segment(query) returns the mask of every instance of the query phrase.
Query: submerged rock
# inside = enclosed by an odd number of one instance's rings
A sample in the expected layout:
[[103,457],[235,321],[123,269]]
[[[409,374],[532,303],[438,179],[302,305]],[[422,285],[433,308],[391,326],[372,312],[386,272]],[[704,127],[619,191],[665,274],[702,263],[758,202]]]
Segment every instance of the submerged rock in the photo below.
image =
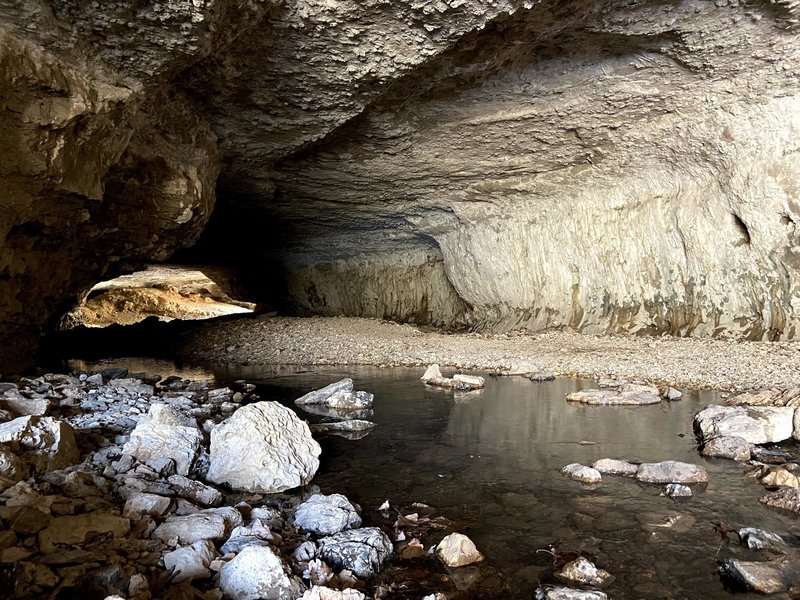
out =
[[639,466],[636,476],[637,480],[647,483],[677,483],[681,484],[696,483],[704,483],[708,482],[708,475],[706,470],[702,467],[697,465],[675,461],[664,461],[657,463],[644,463]]
[[760,480],[762,484],[768,487],[785,487],[796,488],[800,487],[800,473],[797,468],[793,471],[785,467],[772,467],[766,474],[762,476]]
[[315,494],[297,507],[294,516],[294,524],[301,529],[319,535],[331,535],[347,529],[360,527],[362,521],[357,508],[344,496],[340,494],[323,495]]
[[380,529],[373,527],[347,530],[319,540],[319,556],[326,562],[337,569],[348,569],[360,578],[367,579],[377,574],[383,563],[393,551],[391,541]]
[[484,556],[478,551],[474,543],[465,535],[458,533],[453,533],[443,538],[436,548],[436,554],[443,563],[449,567],[460,567],[476,563],[484,560]]
[[322,405],[331,408],[343,410],[356,410],[370,408],[374,400],[374,396],[368,392],[360,391],[353,391],[354,384],[352,379],[348,378],[344,378],[321,389],[310,392],[294,401],[298,406],[313,405]]
[[215,427],[211,432],[210,463],[206,478],[211,482],[229,485],[235,489],[258,493],[274,493],[307,484],[313,477],[319,466],[320,446],[313,438],[307,424],[301,420],[289,409],[275,402],[259,402],[241,407],[228,419]]
[[290,573],[289,569],[269,546],[247,546],[220,570],[219,586],[225,597],[231,600],[253,600],[263,598],[274,600],[295,600],[303,595],[306,589],[302,582]]
[[310,429],[313,433],[323,433],[340,436],[352,440],[361,439],[366,436],[376,427],[375,423],[364,420],[354,419],[344,421],[313,424],[309,425]]
[[589,389],[571,393],[566,395],[567,401],[591,405],[614,405],[631,406],[648,405],[660,403],[662,399],[658,389],[654,386],[626,383],[611,389]]
[[602,476],[600,472],[593,468],[582,465],[578,463],[573,463],[566,466],[561,469],[561,474],[580,482],[588,484],[596,484],[602,482]]
[[552,586],[547,585],[538,587],[535,593],[536,600],[608,600],[608,596],[604,592],[597,590],[588,590],[557,586]]
[[604,458],[593,463],[592,468],[598,471],[602,474],[616,475],[628,477],[635,477],[640,466],[623,460]]
[[781,407],[733,406],[709,405],[697,414],[694,421],[695,427],[699,432],[703,442],[709,442],[715,438],[732,436],[741,438],[752,444],[774,443],[783,441],[792,437],[794,425],[794,408]]
[[164,404],[153,404],[145,417],[140,420],[130,435],[130,439],[123,448],[123,453],[131,455],[144,462],[154,458],[167,458],[175,460],[177,474],[188,475],[203,438],[195,420]]
[[691,497],[693,494],[692,490],[688,486],[680,484],[674,483],[670,483],[665,486],[663,493],[663,495],[674,498],[683,497]]

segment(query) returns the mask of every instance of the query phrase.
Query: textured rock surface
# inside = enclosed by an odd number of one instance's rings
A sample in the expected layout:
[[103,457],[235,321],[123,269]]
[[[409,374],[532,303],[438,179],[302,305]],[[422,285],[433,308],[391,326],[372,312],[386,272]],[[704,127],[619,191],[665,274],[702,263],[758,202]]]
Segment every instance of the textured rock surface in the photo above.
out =
[[444,538],[436,547],[436,553],[440,560],[448,567],[459,567],[468,565],[483,561],[485,557],[477,549],[473,541],[464,535],[459,533],[452,533]]
[[301,529],[320,535],[330,535],[346,529],[360,527],[362,522],[358,511],[346,497],[340,494],[323,495],[315,494],[298,506],[294,515],[294,524]]
[[245,548],[223,567],[220,573],[219,585],[225,597],[235,600],[251,600],[259,598],[273,598],[277,600],[294,600],[304,593],[305,587],[300,580],[292,576],[288,568],[268,546],[250,546]]
[[308,425],[287,408],[275,402],[260,402],[239,408],[230,418],[214,428],[211,433],[210,462],[207,479],[216,483],[229,485],[235,489],[261,493],[279,492],[309,483],[319,466],[320,445],[312,438]]
[[793,422],[795,409],[788,407],[775,407],[741,406],[732,407],[713,405],[709,405],[696,415],[694,423],[703,440],[709,441],[715,438],[732,436],[741,438],[752,444],[774,443],[783,441],[792,437],[794,426]]
[[65,422],[50,417],[29,416],[18,418],[8,422],[0,424],[0,442],[24,458],[39,472],[43,472],[63,468],[78,462],[80,455],[75,439],[73,429]]
[[365,579],[371,577],[377,573],[388,556],[392,554],[393,548],[390,540],[380,529],[373,527],[347,530],[319,540],[319,555],[324,561],[337,569],[350,569],[357,577]]
[[[161,260],[197,239],[219,195],[218,219],[208,247],[249,257],[254,277],[280,272],[293,308],[309,312],[387,317],[426,323],[496,328],[566,326],[589,332],[664,331],[677,334],[731,334],[757,338],[794,337],[800,316],[797,243],[800,110],[798,87],[797,2],[705,3],[677,0],[669,5],[586,0],[566,6],[553,0],[432,0],[416,2],[294,0],[254,3],[241,0],[199,2],[126,3],[6,2],[0,8],[0,176],[4,192],[0,231],[0,335],[16,343],[2,348],[5,365],[27,359],[42,327],[88,291],[102,273],[124,261]],[[230,225],[241,234],[230,244]]]
[[648,483],[677,483],[681,484],[694,483],[704,483],[708,482],[708,475],[706,471],[703,467],[697,465],[675,461],[664,461],[657,463],[644,463],[639,466],[636,476],[636,480]]
[[133,456],[142,461],[146,461],[155,458],[168,458],[174,460],[178,474],[183,475],[188,474],[202,441],[202,434],[198,428],[194,419],[185,416],[169,406],[155,403],[150,409],[147,416],[140,420],[123,449],[125,453]]

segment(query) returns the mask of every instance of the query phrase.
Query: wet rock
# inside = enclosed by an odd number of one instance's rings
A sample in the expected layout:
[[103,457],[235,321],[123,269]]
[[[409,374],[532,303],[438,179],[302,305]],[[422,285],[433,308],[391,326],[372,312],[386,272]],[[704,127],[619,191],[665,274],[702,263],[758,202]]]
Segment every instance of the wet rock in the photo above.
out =
[[669,483],[665,487],[662,495],[674,498],[681,497],[691,497],[693,494],[692,490],[688,486],[680,484],[674,483]]
[[666,400],[671,401],[676,401],[682,399],[682,392],[672,387],[667,387],[664,391],[662,395]]
[[438,364],[431,364],[420,379],[426,384],[438,387],[449,388],[460,390],[473,390],[482,389],[485,385],[485,381],[483,377],[460,374],[456,374],[451,378],[444,377],[441,372]]
[[177,473],[181,475],[188,475],[202,440],[202,434],[193,418],[184,416],[174,409],[164,404],[153,404],[145,418],[140,419],[123,449],[124,453],[135,457],[141,461],[146,461],[156,458],[165,458],[174,460]]
[[218,554],[213,544],[208,540],[200,540],[188,546],[182,547],[166,554],[163,558],[165,568],[173,573],[171,583],[179,583],[183,581],[191,581],[195,579],[202,579],[211,577],[210,564]]
[[373,405],[374,396],[367,392],[359,391],[353,392],[353,380],[349,378],[345,378],[321,389],[310,392],[295,400],[295,404],[302,406],[309,405],[323,405],[331,408],[344,409],[362,409],[369,408]]
[[590,561],[584,557],[580,556],[567,564],[553,574],[561,582],[573,585],[580,585],[598,587],[604,587],[612,582],[614,578],[606,570],[599,569]]
[[478,551],[474,543],[465,535],[458,533],[453,533],[443,538],[436,548],[436,554],[443,563],[449,567],[460,567],[476,563],[484,560],[484,556]]
[[362,522],[357,508],[344,496],[340,494],[323,495],[315,494],[296,508],[294,516],[294,524],[302,530],[309,531],[318,535],[331,535],[347,529],[360,527]]
[[608,596],[604,592],[596,590],[587,590],[556,586],[540,586],[535,593],[536,600],[607,600]]
[[361,439],[369,434],[375,427],[375,423],[364,420],[355,419],[337,422],[330,422],[314,424],[310,424],[310,430],[314,433],[325,433],[342,437],[352,440]]
[[63,468],[76,463],[81,459],[72,429],[66,422],[49,417],[31,416],[17,418],[8,422],[0,424],[0,443],[4,445],[33,467],[36,472],[41,473]]
[[773,388],[744,392],[731,396],[726,400],[726,404],[730,406],[750,405],[761,406],[786,406],[795,408],[800,407],[800,388],[795,388],[781,389]]
[[176,494],[190,500],[203,506],[212,507],[220,506],[223,500],[223,496],[221,492],[215,488],[181,475],[172,475],[167,480],[170,486],[175,490]]
[[800,479],[797,470],[791,470],[785,467],[773,467],[760,479],[761,483],[767,487],[785,487],[796,488],[800,487]]
[[616,475],[628,477],[636,477],[639,465],[628,462],[628,461],[606,458],[594,462],[592,468],[600,472],[601,474]]
[[566,466],[561,469],[561,474],[566,476],[576,481],[588,484],[596,484],[602,482],[602,474],[596,469],[582,465],[578,463],[573,463]]
[[640,465],[636,475],[636,479],[642,482],[649,483],[679,483],[683,484],[696,483],[704,483],[708,481],[708,475],[706,471],[703,467],[697,465],[675,461],[663,461],[658,463],[644,463]]
[[773,594],[787,591],[790,587],[800,581],[800,561],[782,560],[767,562],[751,562],[734,559],[728,559],[721,561],[720,572],[722,577],[730,580],[747,590],[751,590],[763,594]]
[[786,551],[788,547],[783,538],[776,534],[757,528],[748,527],[740,529],[738,533],[740,539],[749,549],[758,550],[769,550],[782,553]]
[[277,600],[295,600],[305,592],[305,585],[291,574],[288,568],[268,546],[250,546],[245,548],[221,569],[219,583],[221,589],[225,597],[231,600],[252,600],[260,598],[267,598]]
[[302,595],[299,600],[366,600],[366,596],[360,591],[352,589],[337,590],[325,587],[313,586]]
[[762,497],[760,502],[770,507],[787,510],[800,514],[800,489],[796,488],[781,488]]
[[709,405],[696,415],[694,421],[695,427],[699,432],[704,443],[719,437],[735,436],[739,437],[752,444],[775,443],[791,438],[794,426],[794,408],[781,407],[733,406]]
[[50,553],[56,550],[55,545],[60,544],[72,545],[85,543],[92,537],[104,534],[109,534],[115,537],[125,536],[130,530],[130,519],[101,511],[96,511],[74,516],[70,515],[58,517],[52,520],[46,529],[42,530],[39,534],[39,543],[42,553]]
[[347,569],[353,572],[357,577],[365,579],[372,577],[379,571],[383,563],[392,552],[392,544],[388,537],[378,528],[370,527],[358,529],[347,530],[319,540],[319,556],[326,562],[338,569]]
[[164,515],[169,511],[172,501],[170,498],[154,494],[144,493],[132,493],[125,502],[123,513],[126,517],[136,518],[142,515],[149,515],[155,517],[159,517]]
[[750,460],[753,445],[743,438],[739,436],[724,436],[712,438],[706,442],[701,452],[702,456],[725,458],[742,462]]
[[768,449],[758,446],[751,446],[751,458],[752,460],[767,464],[784,464],[789,461],[795,459],[792,453],[774,449]]
[[555,380],[556,375],[553,371],[539,371],[531,373],[527,375],[530,380],[537,383],[540,382],[546,382]]
[[273,493],[307,484],[313,477],[319,466],[320,446],[312,437],[307,424],[299,419],[291,410],[275,402],[259,402],[241,407],[228,419],[213,429],[211,434],[210,463],[206,479],[212,482],[229,485],[235,489],[258,493]]
[[614,388],[608,389],[589,389],[571,393],[566,395],[567,401],[591,405],[603,405],[608,406],[612,405],[635,406],[656,404],[661,402],[661,396],[657,388],[653,386],[625,383]]

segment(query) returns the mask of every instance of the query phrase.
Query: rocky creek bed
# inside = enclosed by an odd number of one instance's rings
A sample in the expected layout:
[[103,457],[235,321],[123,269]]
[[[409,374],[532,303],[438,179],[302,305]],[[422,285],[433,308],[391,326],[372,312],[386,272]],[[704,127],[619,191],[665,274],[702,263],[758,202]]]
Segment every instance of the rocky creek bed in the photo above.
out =
[[[0,521],[0,595],[11,598],[269,598],[351,600],[362,598],[443,599],[492,598],[723,598],[730,589],[782,598],[797,594],[798,534],[796,391],[788,390],[726,396],[634,382],[555,379],[540,370],[531,377],[484,377],[485,386],[465,391],[461,384],[478,385],[480,378],[452,378],[452,368],[434,376],[439,388],[420,382],[420,369],[269,368],[233,364],[217,370],[217,380],[129,373],[116,365],[95,373],[50,374],[0,383]],[[601,406],[574,398],[602,397]],[[626,405],[607,405],[616,396]]]

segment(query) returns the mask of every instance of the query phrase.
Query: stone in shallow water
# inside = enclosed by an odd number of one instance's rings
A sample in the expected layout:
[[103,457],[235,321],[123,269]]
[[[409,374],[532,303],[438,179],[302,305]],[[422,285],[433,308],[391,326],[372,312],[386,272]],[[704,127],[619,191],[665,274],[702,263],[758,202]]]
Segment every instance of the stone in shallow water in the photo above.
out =
[[485,385],[485,380],[483,377],[460,374],[456,374],[451,378],[444,377],[441,372],[438,364],[431,364],[420,379],[426,384],[438,387],[449,388],[465,391],[466,390],[473,390],[482,389]]
[[783,467],[774,467],[769,470],[760,480],[762,484],[768,487],[785,487],[796,488],[800,487],[800,477],[798,477],[798,473]]
[[436,548],[436,553],[440,560],[448,567],[460,567],[476,563],[484,560],[484,556],[478,551],[474,543],[465,535],[458,533],[453,533],[443,538]]
[[738,533],[740,539],[749,549],[758,550],[769,550],[784,553],[788,548],[787,544],[779,535],[757,528],[748,527],[740,529]]
[[596,484],[602,482],[602,476],[600,472],[593,468],[582,465],[578,463],[572,463],[562,468],[560,473],[576,481],[588,484]]
[[346,409],[362,409],[369,408],[373,405],[374,396],[369,393],[361,391],[353,391],[353,380],[349,378],[345,378],[321,389],[310,392],[295,400],[295,404],[302,406],[305,405],[323,405],[331,408]]
[[540,586],[535,593],[536,600],[608,600],[608,596],[604,592],[597,590],[588,590],[557,586]]
[[331,535],[347,529],[360,527],[362,522],[357,509],[346,497],[340,494],[323,495],[315,494],[297,507],[294,516],[294,524],[302,530],[309,531],[318,535]]
[[731,580],[747,590],[751,590],[763,594],[773,594],[787,591],[790,587],[800,581],[800,560],[783,560],[767,562],[751,562],[734,559],[727,559],[721,562],[720,571],[722,576]]
[[592,467],[602,474],[616,475],[628,477],[635,477],[638,470],[638,465],[627,461],[607,458],[603,458],[593,463]]
[[704,483],[708,481],[708,475],[706,471],[703,467],[693,464],[676,461],[664,461],[657,463],[644,463],[640,465],[636,476],[637,480],[647,483],[679,483],[683,484],[694,483]]
[[591,561],[581,556],[576,559],[566,564],[559,570],[554,573],[555,577],[561,582],[574,585],[581,585],[599,587],[604,587],[612,582],[614,578],[606,570],[598,569]]
[[307,424],[298,418],[293,411],[275,402],[259,402],[239,408],[231,417],[214,428],[211,433],[210,464],[206,478],[211,482],[230,485],[234,489],[258,493],[274,493],[307,484],[313,477],[319,466],[320,446],[313,438]]
[[710,439],[705,444],[701,453],[703,456],[725,458],[741,462],[750,460],[751,454],[752,444],[740,436],[723,436]]
[[785,407],[729,406],[709,405],[697,414],[694,421],[695,427],[700,433],[704,443],[719,437],[734,436],[742,438],[752,444],[775,443],[783,441],[792,437],[794,426],[794,409]]
[[633,384],[624,384],[612,389],[591,389],[579,391],[566,395],[567,401],[591,405],[598,405],[611,406],[615,405],[626,406],[635,406],[656,404],[660,403],[662,399],[657,388],[652,386]]
[[373,527],[347,530],[319,540],[319,550],[318,555],[326,562],[337,569],[350,569],[357,577],[365,579],[372,577],[379,571],[383,563],[393,551],[390,539],[380,529]]
[[268,598],[272,600],[295,600],[303,594],[306,589],[302,582],[292,575],[289,569],[268,546],[248,546],[222,567],[220,574],[219,585],[225,597],[231,600],[252,600],[262,598]]
[[375,423],[369,421],[356,419],[336,422],[329,422],[314,424],[309,426],[313,433],[325,433],[342,437],[352,440],[362,439],[368,435],[376,427]]
[[800,513],[800,488],[781,488],[762,497],[760,502],[770,507],[788,510],[796,513]]
[[156,458],[168,458],[175,461],[177,473],[184,476],[188,474],[200,446],[203,437],[194,420],[163,404],[153,404],[146,417],[142,418],[131,433],[130,438],[123,448],[123,452],[144,462]]

